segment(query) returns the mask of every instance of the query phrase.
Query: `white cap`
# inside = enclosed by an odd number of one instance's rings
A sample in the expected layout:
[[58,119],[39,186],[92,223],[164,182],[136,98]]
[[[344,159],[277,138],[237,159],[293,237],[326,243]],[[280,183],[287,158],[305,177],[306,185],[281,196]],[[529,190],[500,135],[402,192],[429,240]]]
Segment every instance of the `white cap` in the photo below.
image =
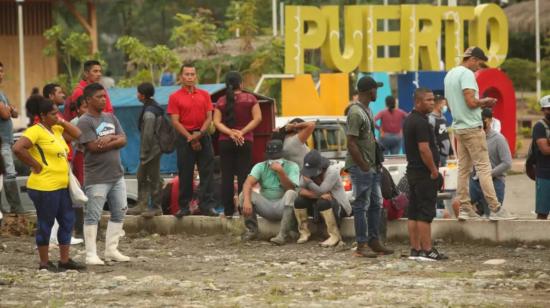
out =
[[549,95],[542,97],[540,101],[541,108],[550,108],[550,95]]

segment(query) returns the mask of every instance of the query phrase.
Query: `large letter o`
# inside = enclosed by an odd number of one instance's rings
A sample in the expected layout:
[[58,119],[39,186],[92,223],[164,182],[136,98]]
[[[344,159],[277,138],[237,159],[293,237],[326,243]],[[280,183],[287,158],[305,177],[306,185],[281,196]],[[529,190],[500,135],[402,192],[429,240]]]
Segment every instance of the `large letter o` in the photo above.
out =
[[476,77],[479,89],[480,98],[485,97],[490,97],[497,98],[498,102],[493,109],[493,116],[501,121],[502,127],[501,132],[508,141],[512,155],[514,155],[516,147],[516,99],[513,84],[506,74],[499,69],[492,68],[490,69],[484,69],[477,72]]

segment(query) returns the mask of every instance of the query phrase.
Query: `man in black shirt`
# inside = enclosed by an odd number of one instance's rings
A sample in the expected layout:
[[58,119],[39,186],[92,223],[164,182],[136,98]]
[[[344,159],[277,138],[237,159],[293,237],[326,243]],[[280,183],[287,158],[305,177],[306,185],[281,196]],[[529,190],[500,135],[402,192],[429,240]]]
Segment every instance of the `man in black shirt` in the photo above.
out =
[[433,129],[429,123],[428,116],[434,109],[434,94],[430,89],[420,88],[414,92],[415,107],[404,123],[404,138],[407,161],[407,178],[410,188],[408,215],[408,227],[411,250],[410,259],[431,260],[439,260],[447,258],[432,247],[431,236],[431,223],[436,213],[437,192],[442,184],[442,178],[438,171],[439,157]]

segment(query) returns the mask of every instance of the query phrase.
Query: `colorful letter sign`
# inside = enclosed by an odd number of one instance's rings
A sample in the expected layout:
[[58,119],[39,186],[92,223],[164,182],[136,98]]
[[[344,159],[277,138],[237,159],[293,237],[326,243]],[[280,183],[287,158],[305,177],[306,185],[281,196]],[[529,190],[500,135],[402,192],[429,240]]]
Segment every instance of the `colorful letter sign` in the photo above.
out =
[[[330,68],[345,73],[351,72],[358,68],[365,72],[388,72],[425,70],[430,71],[441,71],[440,60],[444,61],[447,70],[457,65],[465,48],[464,43],[464,22],[469,22],[468,45],[480,47],[485,50],[489,58],[488,65],[495,68],[504,61],[508,50],[508,23],[505,15],[501,8],[494,4],[486,4],[475,7],[444,7],[425,5],[382,6],[378,5],[350,5],[344,7],[344,22],[340,21],[339,6],[324,6],[320,8],[312,6],[285,6],[285,74],[304,74],[304,54],[305,50],[321,49],[323,62]],[[399,57],[381,57],[378,49],[382,46],[399,46]],[[400,20],[400,31],[383,31],[380,27],[382,20]],[[445,54],[442,60],[438,50],[443,30],[445,34]],[[344,30],[342,39],[340,27],[343,23]]]

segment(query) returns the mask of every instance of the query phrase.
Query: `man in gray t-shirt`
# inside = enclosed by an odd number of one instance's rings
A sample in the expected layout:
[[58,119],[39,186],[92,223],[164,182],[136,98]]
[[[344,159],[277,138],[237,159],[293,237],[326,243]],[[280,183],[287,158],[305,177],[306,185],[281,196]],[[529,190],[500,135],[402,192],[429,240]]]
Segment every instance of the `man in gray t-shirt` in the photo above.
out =
[[108,203],[111,214],[106,233],[105,250],[105,259],[123,262],[128,262],[130,258],[121,254],[117,249],[120,237],[124,234],[122,229],[124,217],[127,209],[126,188],[120,158],[120,149],[126,145],[126,137],[117,118],[112,114],[102,112],[106,104],[106,92],[102,85],[95,83],[86,86],[83,95],[88,104],[88,112],[79,119],[78,126],[82,133],[79,142],[84,148],[84,165],[85,169],[84,180],[86,194],[89,199],[85,207],[84,232],[86,251],[86,264],[93,265],[104,265],[103,261],[97,256],[96,247],[97,228],[103,209],[104,203]]
[[[84,182],[85,186],[107,183],[116,183],[123,175],[123,169],[121,163],[119,148],[114,148],[110,150],[102,152],[94,152],[87,150],[85,151],[84,166],[86,171],[84,175]],[[86,113],[79,119],[78,126],[82,132],[79,143],[84,144],[103,138],[120,136],[124,136],[124,133],[117,118],[112,113],[101,113],[100,117]]]

